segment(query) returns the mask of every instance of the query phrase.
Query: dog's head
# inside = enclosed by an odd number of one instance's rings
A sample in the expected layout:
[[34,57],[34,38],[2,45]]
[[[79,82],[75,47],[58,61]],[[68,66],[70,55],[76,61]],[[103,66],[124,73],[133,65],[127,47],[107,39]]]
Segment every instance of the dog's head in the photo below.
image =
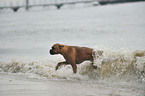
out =
[[61,53],[61,49],[65,46],[60,44],[56,43],[58,44],[54,44],[52,47],[52,49],[50,49],[50,54],[52,55],[56,54],[60,54]]

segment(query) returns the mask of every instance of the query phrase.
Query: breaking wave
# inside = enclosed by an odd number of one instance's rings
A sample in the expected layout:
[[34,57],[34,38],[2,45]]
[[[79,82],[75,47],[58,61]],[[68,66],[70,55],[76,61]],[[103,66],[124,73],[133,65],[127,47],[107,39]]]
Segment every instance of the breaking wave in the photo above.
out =
[[57,63],[63,60],[62,58],[53,59],[49,60],[50,59],[40,60],[16,60],[14,59],[7,63],[5,62],[0,62],[0,72],[14,73],[22,75],[26,75],[30,78],[39,78],[58,79],[77,80],[92,80],[105,79],[122,80],[128,81],[133,80],[140,82],[145,82],[145,51],[139,51],[139,50],[134,52],[130,50],[124,49],[117,51],[115,51],[107,49],[108,50],[104,50],[103,56],[97,56],[96,54],[95,60],[95,64],[97,67],[97,69],[93,69],[90,63],[91,62],[86,61],[79,65],[77,65],[78,67],[78,72],[77,74],[73,74],[71,66],[67,65],[68,66],[61,66],[59,70],[57,71],[55,71],[55,67]]

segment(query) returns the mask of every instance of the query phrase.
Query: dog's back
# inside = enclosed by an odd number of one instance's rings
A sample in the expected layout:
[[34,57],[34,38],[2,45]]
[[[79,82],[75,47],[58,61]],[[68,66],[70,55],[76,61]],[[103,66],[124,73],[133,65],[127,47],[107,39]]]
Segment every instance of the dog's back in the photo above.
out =
[[75,60],[76,64],[77,64],[81,63],[86,60],[93,61],[93,57],[92,52],[93,54],[93,49],[85,47],[71,46],[71,48],[74,48],[75,52]]

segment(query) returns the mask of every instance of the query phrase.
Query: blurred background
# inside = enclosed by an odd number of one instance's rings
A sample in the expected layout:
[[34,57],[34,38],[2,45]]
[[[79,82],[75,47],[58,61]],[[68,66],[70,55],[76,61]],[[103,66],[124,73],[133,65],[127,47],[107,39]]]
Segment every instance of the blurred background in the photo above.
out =
[[41,7],[52,6],[56,6],[57,9],[60,9],[62,6],[67,5],[72,5],[80,3],[87,3],[91,4],[90,3],[94,6],[96,6],[100,4],[103,5],[110,4],[119,3],[132,2],[145,1],[145,0],[1,0],[0,3],[0,9],[6,9],[10,8],[15,12],[16,12],[21,8],[26,8],[26,10],[27,10],[32,7],[38,7],[43,6]]

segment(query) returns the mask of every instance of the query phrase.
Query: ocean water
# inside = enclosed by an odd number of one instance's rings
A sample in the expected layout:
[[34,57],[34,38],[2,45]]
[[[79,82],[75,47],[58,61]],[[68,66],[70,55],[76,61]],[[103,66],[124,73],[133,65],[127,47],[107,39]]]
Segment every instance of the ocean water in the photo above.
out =
[[[145,2],[140,2],[136,3],[131,3],[111,5],[92,7],[94,6],[79,5],[73,6],[65,6],[58,10],[54,8],[31,8],[28,12],[21,8],[16,14],[10,10],[0,12],[0,72],[3,73],[13,74],[25,76],[31,79],[32,78],[54,80],[59,80],[87,82],[91,82],[95,84],[102,83],[105,85],[123,86],[124,87],[128,86],[132,87],[136,90],[136,94],[132,94],[132,96],[144,96],[145,88],[145,23],[145,14],[144,10],[145,6]],[[104,50],[103,56],[95,57],[95,65],[99,68],[96,70],[91,68],[90,62],[84,62],[78,66],[78,74],[73,74],[71,66],[63,66],[57,71],[55,71],[55,67],[58,62],[64,61],[64,58],[60,55],[51,56],[48,52],[51,46],[56,43],[77,46],[89,47],[95,50]],[[121,96],[124,94],[120,94]]]

